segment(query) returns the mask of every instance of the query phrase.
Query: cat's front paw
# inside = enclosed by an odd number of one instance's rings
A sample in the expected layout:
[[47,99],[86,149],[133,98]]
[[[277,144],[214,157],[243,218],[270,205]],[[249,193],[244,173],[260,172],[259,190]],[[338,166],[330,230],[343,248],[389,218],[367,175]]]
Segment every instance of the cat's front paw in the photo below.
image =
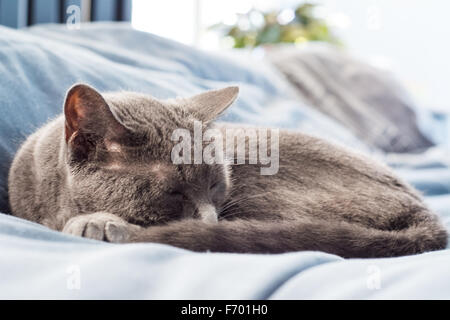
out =
[[101,212],[91,214],[87,214],[76,216],[68,220],[62,231],[64,233],[93,239],[106,241],[110,242],[119,243],[128,241],[133,231],[139,228],[138,226],[132,225],[121,218],[113,214]]

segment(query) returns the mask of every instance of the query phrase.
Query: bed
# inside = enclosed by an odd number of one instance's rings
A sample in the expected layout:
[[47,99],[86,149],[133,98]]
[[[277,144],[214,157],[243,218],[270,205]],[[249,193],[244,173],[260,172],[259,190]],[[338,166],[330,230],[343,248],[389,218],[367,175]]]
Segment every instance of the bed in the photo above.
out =
[[424,194],[425,199],[450,231],[450,154],[448,140],[450,136],[450,116],[443,114],[435,115],[424,109],[417,109],[420,128],[436,145],[423,152],[412,154],[387,154],[368,146],[346,128],[310,106],[293,93],[288,83],[273,66],[245,57],[226,56],[203,52],[157,36],[137,31],[122,23],[95,23],[83,25],[80,30],[71,30],[59,25],[44,25],[18,30],[0,26],[0,228],[0,299],[30,298],[45,299],[326,299],[395,299],[450,298],[450,249],[406,257],[379,259],[347,259],[320,252],[300,252],[272,255],[197,253],[154,243],[117,245],[70,236],[50,230],[40,225],[11,216],[7,198],[7,172],[15,152],[28,134],[61,112],[65,92],[74,82],[86,82],[102,91],[129,90],[144,92],[162,98],[190,95],[207,89],[236,85],[240,86],[240,98],[220,120],[266,126],[273,126],[298,130],[322,137],[383,159]]

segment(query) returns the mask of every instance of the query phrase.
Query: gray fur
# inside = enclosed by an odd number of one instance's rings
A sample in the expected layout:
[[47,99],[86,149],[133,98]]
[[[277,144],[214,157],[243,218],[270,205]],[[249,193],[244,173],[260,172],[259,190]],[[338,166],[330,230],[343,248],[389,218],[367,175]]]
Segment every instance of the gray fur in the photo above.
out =
[[[67,233],[113,242],[159,242],[197,251],[264,253],[277,253],[302,250],[319,250],[347,257],[381,257],[407,255],[446,248],[447,233],[434,214],[428,210],[417,193],[383,165],[356,153],[303,134],[285,131],[280,132],[280,171],[274,176],[260,176],[260,165],[172,165],[170,154],[174,143],[169,139],[175,128],[193,128],[193,119],[206,121],[204,129],[215,126],[223,130],[230,127],[212,122],[237,97],[237,88],[229,88],[205,93],[191,98],[160,101],[146,95],[128,92],[100,94],[86,85],[75,85],[68,93],[65,104],[65,114],[50,122],[28,138],[16,155],[11,168],[9,179],[10,205],[15,215]],[[204,217],[218,214],[218,223]]]

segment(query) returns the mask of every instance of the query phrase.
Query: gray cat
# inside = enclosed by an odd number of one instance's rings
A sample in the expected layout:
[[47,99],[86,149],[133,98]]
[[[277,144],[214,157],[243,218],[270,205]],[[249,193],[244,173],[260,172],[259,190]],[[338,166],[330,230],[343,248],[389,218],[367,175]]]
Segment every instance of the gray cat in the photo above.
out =
[[279,172],[271,176],[260,175],[261,164],[173,164],[170,153],[176,143],[169,138],[177,127],[192,130],[194,120],[203,121],[205,130],[215,126],[221,130],[228,128],[213,121],[233,102],[239,93],[236,87],[207,92],[190,98],[159,101],[147,95],[127,92],[101,94],[87,85],[80,84],[72,87],[67,94],[63,115],[49,123],[28,138],[15,157],[9,176],[9,194],[12,211],[15,215],[70,234],[113,242],[159,242],[197,251],[252,253],[276,253],[304,250],[318,250],[346,257],[384,257],[408,255],[446,248],[447,232],[433,213],[428,210],[417,193],[393,174],[388,168],[363,156],[313,137],[281,130],[279,138]]

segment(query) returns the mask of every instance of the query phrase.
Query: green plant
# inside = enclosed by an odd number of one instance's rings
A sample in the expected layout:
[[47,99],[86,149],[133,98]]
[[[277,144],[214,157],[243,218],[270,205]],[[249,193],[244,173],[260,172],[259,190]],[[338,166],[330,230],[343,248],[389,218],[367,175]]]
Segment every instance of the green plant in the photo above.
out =
[[[326,22],[314,15],[314,4],[305,3],[300,5],[294,10],[281,10],[264,13],[260,11],[253,9],[247,13],[239,16],[238,21],[232,25],[219,24],[212,27],[223,31],[225,36],[230,37],[234,40],[234,48],[251,48],[266,44],[287,43],[303,43],[309,41],[322,41],[340,45],[342,43],[334,36]],[[260,23],[255,23],[254,16],[259,16]]]

